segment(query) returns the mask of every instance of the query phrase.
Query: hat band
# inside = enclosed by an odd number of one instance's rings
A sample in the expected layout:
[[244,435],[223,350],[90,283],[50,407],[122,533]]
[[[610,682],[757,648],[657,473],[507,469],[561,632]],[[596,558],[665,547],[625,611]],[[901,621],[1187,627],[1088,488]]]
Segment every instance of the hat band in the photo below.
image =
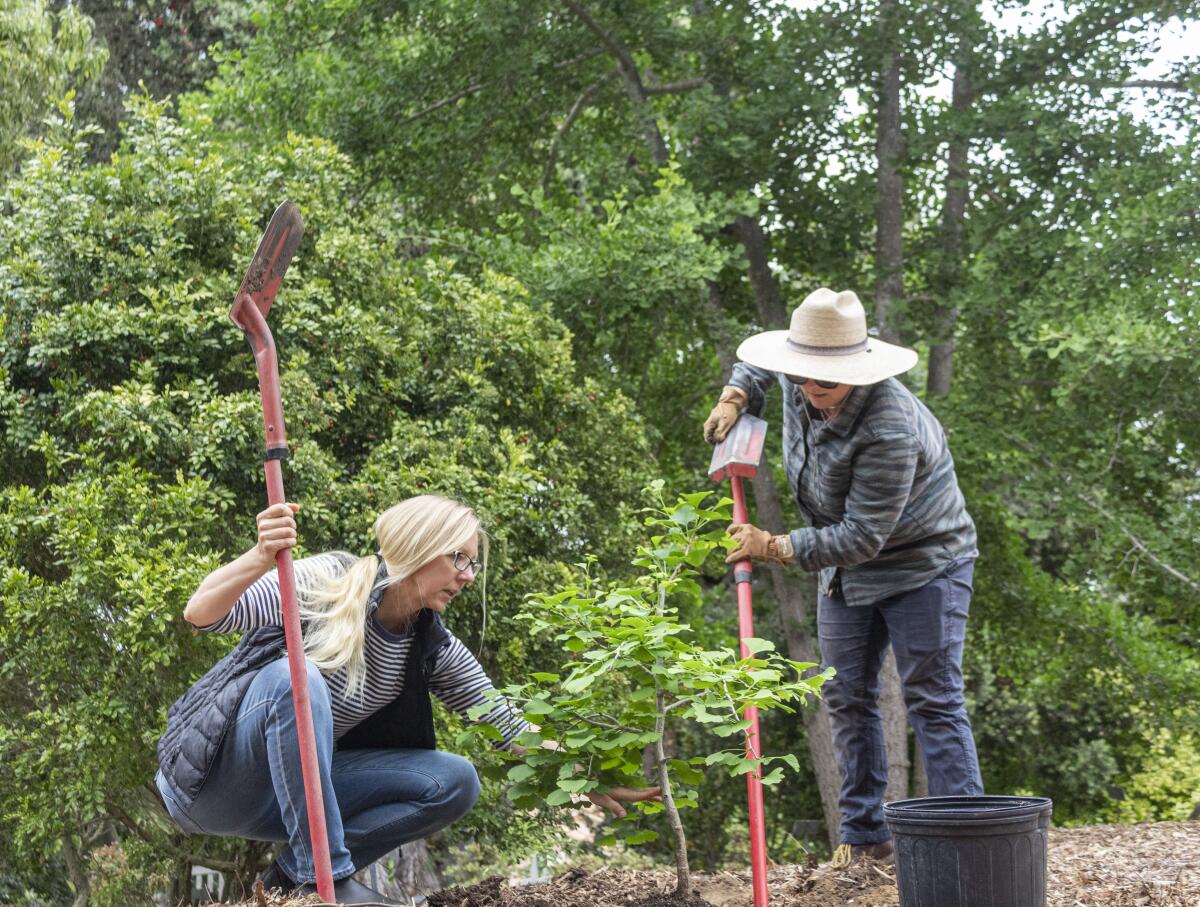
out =
[[853,354],[868,349],[868,338],[859,343],[848,346],[833,347],[823,346],[815,346],[797,343],[789,337],[785,340],[787,347],[792,351],[808,355],[829,356],[840,356]]

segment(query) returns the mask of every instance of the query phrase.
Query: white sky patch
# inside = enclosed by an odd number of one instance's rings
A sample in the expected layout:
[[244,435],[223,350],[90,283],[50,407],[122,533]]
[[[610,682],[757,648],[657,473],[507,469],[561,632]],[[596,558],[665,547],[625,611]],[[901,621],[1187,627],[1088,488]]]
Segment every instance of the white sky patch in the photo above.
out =
[[[1145,66],[1133,74],[1135,80],[1164,80],[1171,74],[1172,67],[1191,57],[1200,56],[1200,21],[1174,18],[1164,27],[1156,29],[1157,50]],[[1042,29],[1047,23],[1064,23],[1071,15],[1062,0],[1029,0],[1025,5],[999,7],[993,3],[983,3],[980,8],[984,19],[1005,35],[1030,34]],[[1175,134],[1178,125],[1161,121],[1146,100],[1154,93],[1163,89],[1113,89],[1113,102],[1166,132]],[[930,85],[907,86],[923,96],[950,101],[952,72],[944,71]],[[860,116],[865,110],[856,89],[847,89],[843,95],[848,117]],[[823,0],[786,0],[784,5],[798,12],[819,8]]]

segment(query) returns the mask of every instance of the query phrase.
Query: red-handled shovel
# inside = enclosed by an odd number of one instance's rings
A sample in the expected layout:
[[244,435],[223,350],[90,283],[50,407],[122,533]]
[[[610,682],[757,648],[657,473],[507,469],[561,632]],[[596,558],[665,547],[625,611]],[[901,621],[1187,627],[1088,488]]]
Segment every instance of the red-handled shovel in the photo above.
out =
[[[714,448],[709,473],[714,482],[720,483],[728,476],[731,482],[733,501],[733,520],[737,523],[748,522],[742,479],[753,477],[757,472],[764,446],[767,424],[764,420],[743,413],[738,419],[724,440]],[[768,907],[767,867],[763,799],[760,767],[747,774],[748,807],[750,830],[750,848],[754,907]],[[752,612],[752,567],[749,559],[734,563],[734,577],[737,591],[741,658],[751,656],[744,640],[754,636]],[[761,758],[757,706],[748,706],[743,714],[750,724],[746,732],[746,753],[748,758]]]
[[[269,505],[286,502],[280,464],[288,452],[280,393],[276,347],[265,319],[303,234],[303,222],[297,206],[288,199],[276,209],[235,298],[229,317],[247,336],[255,358],[262,400],[266,445],[264,467]],[[322,791],[320,782],[292,559],[290,549],[278,551],[277,562],[282,612],[299,741],[301,763],[318,895],[331,904],[335,900]]]

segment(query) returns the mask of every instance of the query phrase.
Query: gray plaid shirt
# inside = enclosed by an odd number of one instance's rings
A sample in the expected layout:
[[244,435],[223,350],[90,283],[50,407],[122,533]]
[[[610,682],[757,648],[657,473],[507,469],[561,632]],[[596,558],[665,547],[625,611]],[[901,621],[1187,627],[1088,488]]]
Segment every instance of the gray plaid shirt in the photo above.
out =
[[826,594],[839,586],[847,604],[864,606],[927,584],[956,561],[977,557],[975,528],[959,489],[945,433],[935,416],[902,383],[893,378],[852,390],[837,417],[828,423],[818,417],[784,375],[737,362],[728,383],[749,395],[748,412],[761,413],[769,387],[778,383],[784,393],[784,461],[790,492],[810,526],[790,532],[796,563],[808,571],[820,571],[820,589]]

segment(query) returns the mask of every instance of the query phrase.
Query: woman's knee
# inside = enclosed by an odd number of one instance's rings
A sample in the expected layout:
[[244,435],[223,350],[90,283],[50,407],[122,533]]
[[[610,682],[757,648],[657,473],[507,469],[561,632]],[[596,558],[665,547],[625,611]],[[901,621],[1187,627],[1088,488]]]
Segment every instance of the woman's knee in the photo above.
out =
[[[290,664],[286,656],[263,667],[255,681],[262,694],[275,699],[276,703],[291,707],[293,701]],[[331,706],[328,686],[320,671],[311,660],[305,659],[309,703],[315,713],[329,712]]]
[[439,771],[439,781],[442,787],[442,796],[445,809],[457,818],[464,816],[475,806],[480,793],[480,783],[478,775],[472,763],[463,757],[443,752],[443,763]]
[[858,713],[869,713],[877,709],[877,693],[869,689],[860,682],[855,684],[849,678],[834,676],[822,686],[822,698],[830,712],[839,714]]

